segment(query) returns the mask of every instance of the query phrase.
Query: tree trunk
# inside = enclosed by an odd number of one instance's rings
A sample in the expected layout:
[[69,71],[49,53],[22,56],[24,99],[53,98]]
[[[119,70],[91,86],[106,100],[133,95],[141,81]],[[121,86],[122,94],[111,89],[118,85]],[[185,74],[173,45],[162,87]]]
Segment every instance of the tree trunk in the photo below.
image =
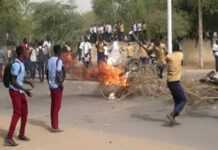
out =
[[201,70],[203,68],[204,68],[203,52],[203,18],[202,5],[202,1],[200,0],[198,0],[198,12],[199,28],[199,62]]

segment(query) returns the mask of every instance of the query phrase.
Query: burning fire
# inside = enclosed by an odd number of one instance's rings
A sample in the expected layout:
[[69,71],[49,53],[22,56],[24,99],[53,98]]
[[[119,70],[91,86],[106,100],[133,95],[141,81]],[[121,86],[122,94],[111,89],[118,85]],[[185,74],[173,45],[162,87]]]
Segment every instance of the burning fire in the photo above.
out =
[[103,83],[104,85],[109,86],[115,86],[126,87],[128,86],[127,79],[123,73],[123,71],[117,67],[115,67],[111,65],[109,65],[105,63],[100,63],[99,66],[99,81]]
[[62,54],[62,58],[64,62],[64,66],[68,73],[70,73],[73,78],[75,78],[75,76],[84,80],[97,80],[107,86],[111,86],[126,87],[128,86],[127,79],[127,78],[124,73],[123,70],[118,67],[113,66],[105,63],[103,62],[98,65],[99,66],[94,66],[89,68],[85,68],[82,64],[79,63],[73,55],[73,54],[69,52],[66,52]]

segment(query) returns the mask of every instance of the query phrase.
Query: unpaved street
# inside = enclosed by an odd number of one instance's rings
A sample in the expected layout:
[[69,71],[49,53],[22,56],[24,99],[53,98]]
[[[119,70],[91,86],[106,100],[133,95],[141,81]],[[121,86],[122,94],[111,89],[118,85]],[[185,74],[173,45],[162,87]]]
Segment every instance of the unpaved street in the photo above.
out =
[[217,128],[218,120],[218,111],[216,105],[204,107],[192,112],[184,113],[178,120],[181,124],[173,128],[163,126],[166,114],[171,110],[170,96],[156,98],[146,97],[135,97],[119,102],[109,102],[99,96],[96,83],[88,82],[77,82],[67,81],[65,84],[65,93],[63,102],[63,106],[61,114],[61,124],[65,132],[60,134],[53,134],[48,131],[49,123],[50,100],[48,96],[49,93],[46,84],[41,84],[37,83],[34,92],[34,97],[30,100],[29,113],[28,136],[32,138],[30,143],[22,143],[18,141],[20,146],[12,149],[3,146],[3,139],[6,133],[10,119],[11,110],[10,99],[9,101],[7,90],[1,87],[0,92],[0,150],[60,150],[58,149],[68,150],[74,149],[81,150],[138,150],[142,149],[157,150],[217,150],[218,144],[218,132]]

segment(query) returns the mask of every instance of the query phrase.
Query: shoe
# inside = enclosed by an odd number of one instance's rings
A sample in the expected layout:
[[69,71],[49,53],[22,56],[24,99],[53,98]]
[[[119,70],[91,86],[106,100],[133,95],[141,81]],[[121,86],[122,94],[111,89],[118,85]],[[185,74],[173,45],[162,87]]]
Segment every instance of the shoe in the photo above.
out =
[[63,130],[59,129],[51,128],[50,131],[54,133],[58,133],[65,132]]
[[175,118],[171,115],[173,114],[169,114],[168,116],[167,114],[167,122],[169,126],[174,126],[176,123]]
[[6,138],[5,141],[5,146],[15,147],[19,145],[12,139]]
[[30,139],[28,137],[24,136],[18,136],[18,139],[22,141],[30,141]]

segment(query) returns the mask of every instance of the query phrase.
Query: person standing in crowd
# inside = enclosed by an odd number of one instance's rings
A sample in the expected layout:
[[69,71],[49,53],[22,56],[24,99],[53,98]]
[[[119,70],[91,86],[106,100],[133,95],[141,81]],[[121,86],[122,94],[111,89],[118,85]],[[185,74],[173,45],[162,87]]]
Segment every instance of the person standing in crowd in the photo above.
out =
[[85,40],[82,44],[81,42],[80,49],[82,50],[82,54],[81,55],[82,61],[86,68],[88,68],[91,62],[92,57],[91,53],[92,47],[91,43],[88,41],[87,37],[85,37]]
[[3,72],[6,62],[6,57],[5,52],[3,48],[1,49],[0,47],[0,81],[2,81],[3,77]]
[[113,33],[112,25],[111,24],[107,24],[106,27],[106,40],[107,42],[111,42],[112,38],[112,31]]
[[45,56],[46,61],[45,59],[46,63],[49,58],[51,54],[51,43],[49,38],[47,38],[43,43],[43,52]]
[[128,61],[131,61],[134,57],[134,46],[130,43],[132,42],[128,42],[127,51],[127,57]]
[[97,60],[98,64],[105,61],[105,56],[104,53],[105,55],[104,50],[104,43],[103,39],[99,39],[96,44],[97,54]]
[[144,42],[140,44],[139,47],[139,52],[140,60],[142,64],[148,64],[149,62],[149,55],[148,55],[146,42]]
[[30,82],[31,81],[25,80],[25,71],[24,60],[28,58],[28,54],[26,50],[23,46],[17,46],[16,51],[17,57],[14,63],[12,64],[10,72],[12,76],[11,82],[9,88],[9,92],[11,99],[13,107],[13,115],[11,121],[10,126],[7,137],[6,136],[5,144],[8,146],[15,146],[19,145],[13,139],[14,132],[16,128],[17,123],[21,117],[21,124],[18,139],[24,141],[29,141],[30,139],[29,138],[25,136],[25,132],[27,120],[28,112],[28,103],[25,94],[30,97],[32,96],[31,90],[24,87],[24,83],[30,85],[33,89],[34,85]]
[[[138,38],[138,32],[137,23],[134,23],[133,26],[133,32]],[[134,41],[135,41],[135,40],[134,39]]]
[[216,72],[218,72],[218,40],[216,40],[213,45],[213,52],[215,59],[215,64]]
[[166,54],[167,54],[165,45],[164,43],[160,43],[159,39],[158,41],[155,41],[155,45],[154,49],[155,55],[157,59],[157,65],[158,69],[159,73],[158,71],[158,75],[162,80],[163,78],[164,70],[166,66]]
[[139,41],[143,42],[143,38],[142,27],[142,23],[137,23],[137,27],[138,37]]
[[121,64],[122,60],[120,59],[122,58],[121,55],[120,46],[119,42],[117,38],[115,38],[112,45],[108,58],[108,64],[116,66],[117,65]]
[[180,82],[182,74],[183,55],[182,51],[180,50],[178,42],[173,42],[173,52],[172,54],[168,54],[166,59],[168,68],[167,73],[168,71],[167,81],[168,87],[171,93],[174,100],[174,109],[167,117],[169,125],[171,126],[175,125],[176,122],[175,121],[176,117],[178,117],[184,108],[187,101],[187,100],[183,87],[182,87]]
[[85,40],[84,42],[84,38],[83,35],[80,39],[80,41],[77,46],[77,54],[76,52],[77,57],[80,62],[82,61],[82,48],[81,50],[83,43],[84,45]]
[[47,78],[51,94],[51,132],[62,132],[62,131],[59,126],[59,113],[61,108],[63,92],[64,86],[63,88],[63,83],[65,79],[65,74],[63,62],[61,58],[61,51],[62,53],[61,46],[59,45],[55,45],[54,48],[54,55],[56,56],[51,57],[48,61],[47,74]]
[[119,41],[123,41],[124,39],[124,31],[125,33],[124,24],[120,21],[118,21],[117,24],[117,33],[118,39]]
[[37,50],[37,54],[38,68],[39,78],[40,82],[44,82],[45,68],[46,65],[44,64],[48,63],[44,60],[46,60],[43,50],[43,41],[39,42]]
[[144,41],[146,41],[148,39],[147,34],[147,26],[145,22],[146,21],[143,21],[142,26],[143,40]]
[[37,51],[35,47],[33,46],[34,47],[30,47],[31,54],[30,56],[31,66],[31,70],[30,68],[31,72],[31,79],[34,80],[36,75],[37,63]]
[[[28,57],[29,58],[25,59],[24,63],[26,71],[26,76],[29,77],[30,77],[31,71],[31,66],[30,57]],[[21,45],[24,49],[28,51],[29,55],[30,56],[29,45],[27,38],[24,38],[22,43],[21,44]]]

